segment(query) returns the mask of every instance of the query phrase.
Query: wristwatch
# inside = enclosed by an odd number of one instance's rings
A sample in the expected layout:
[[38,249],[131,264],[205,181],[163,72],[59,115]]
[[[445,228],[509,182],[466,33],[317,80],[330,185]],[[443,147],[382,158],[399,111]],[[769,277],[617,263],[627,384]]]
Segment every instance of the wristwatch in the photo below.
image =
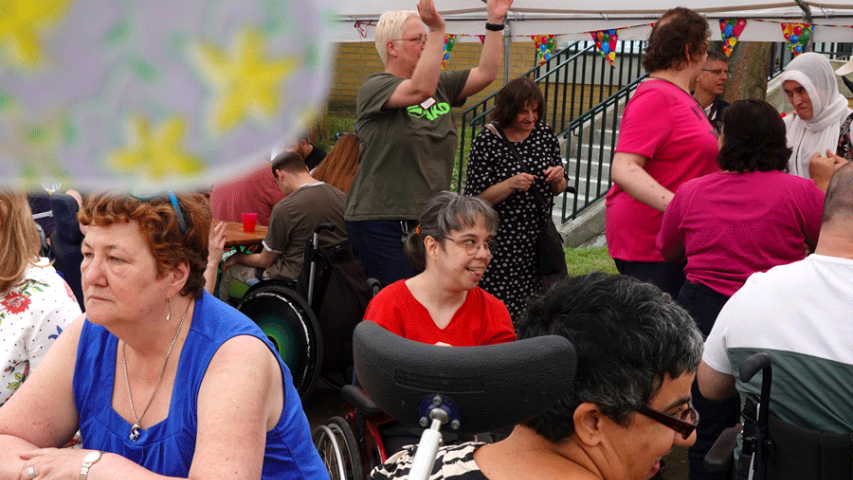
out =
[[104,451],[92,451],[85,456],[83,460],[80,472],[80,480],[87,480],[89,470],[91,466],[100,460]]

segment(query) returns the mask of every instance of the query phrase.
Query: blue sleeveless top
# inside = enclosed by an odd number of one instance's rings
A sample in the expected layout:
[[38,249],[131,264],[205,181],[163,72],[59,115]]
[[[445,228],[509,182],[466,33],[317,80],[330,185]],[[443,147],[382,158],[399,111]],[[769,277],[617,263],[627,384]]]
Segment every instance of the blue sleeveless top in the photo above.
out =
[[113,388],[117,388],[115,374],[118,339],[105,328],[86,321],[82,329],[73,379],[73,393],[83,440],[83,448],[111,452],[122,456],[160,475],[186,478],[193,460],[197,428],[197,395],[208,365],[219,347],[229,339],[239,335],[250,335],[263,340],[276,357],[282,370],[284,393],[283,411],[276,426],[267,433],[262,479],[330,479],[328,474],[311,441],[309,425],[289,371],[266,336],[249,318],[205,292],[196,302],[190,329],[181,352],[168,415],[165,420],[141,432],[135,443],[129,439],[131,424],[115,412],[111,405]]

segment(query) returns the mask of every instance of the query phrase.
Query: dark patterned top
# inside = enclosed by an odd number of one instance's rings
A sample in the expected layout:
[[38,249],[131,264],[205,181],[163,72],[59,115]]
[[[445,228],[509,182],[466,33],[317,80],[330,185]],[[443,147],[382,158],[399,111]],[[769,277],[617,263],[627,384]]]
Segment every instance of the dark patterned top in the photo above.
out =
[[[484,444],[476,441],[457,445],[447,446],[439,448],[429,480],[489,480],[482,473],[473,458],[474,451]],[[408,448],[392,456],[382,465],[375,468],[371,473],[370,478],[374,480],[407,479],[411,469],[416,450],[416,446],[409,446]]]
[[847,159],[849,161],[853,161],[853,141],[851,141],[851,122],[853,122],[853,113],[851,113],[842,124],[840,134],[839,141],[836,154],[843,158]]
[[[538,205],[531,191],[514,193],[494,206],[501,220],[492,251],[493,258],[480,282],[479,286],[505,303],[514,321],[518,320],[527,305],[527,300],[532,294],[540,292],[543,288],[542,279],[535,274],[534,242],[550,213]],[[468,161],[465,195],[478,195],[490,187],[522,172],[521,166],[502,139],[486,127],[473,141]],[[519,154],[537,178],[532,187],[538,189],[549,205],[554,197],[550,186],[545,180],[544,171],[549,167],[562,165],[559,143],[548,124],[539,123],[525,140],[514,144]]]

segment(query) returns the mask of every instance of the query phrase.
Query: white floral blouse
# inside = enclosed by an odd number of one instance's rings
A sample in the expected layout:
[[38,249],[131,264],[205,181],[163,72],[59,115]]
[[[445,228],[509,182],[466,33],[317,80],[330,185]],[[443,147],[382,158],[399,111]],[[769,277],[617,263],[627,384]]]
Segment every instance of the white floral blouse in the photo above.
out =
[[[25,270],[23,280],[5,294],[0,293],[0,408],[12,396],[42,359],[59,334],[76,318],[81,314],[81,310],[72,292],[60,275],[51,266],[30,266]],[[47,265],[47,261],[43,259],[39,265]]]

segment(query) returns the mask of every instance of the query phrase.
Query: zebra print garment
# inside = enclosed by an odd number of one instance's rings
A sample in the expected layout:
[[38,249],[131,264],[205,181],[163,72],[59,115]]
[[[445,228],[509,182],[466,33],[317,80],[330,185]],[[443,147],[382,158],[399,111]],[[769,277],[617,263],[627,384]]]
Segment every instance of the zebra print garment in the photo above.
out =
[[[473,459],[474,451],[485,443],[479,442],[469,442],[460,444],[441,447],[438,451],[434,465],[428,480],[488,480],[481,472]],[[416,450],[416,446],[410,446],[392,456],[382,465],[375,468],[371,473],[370,479],[375,480],[407,479],[412,465]]]

